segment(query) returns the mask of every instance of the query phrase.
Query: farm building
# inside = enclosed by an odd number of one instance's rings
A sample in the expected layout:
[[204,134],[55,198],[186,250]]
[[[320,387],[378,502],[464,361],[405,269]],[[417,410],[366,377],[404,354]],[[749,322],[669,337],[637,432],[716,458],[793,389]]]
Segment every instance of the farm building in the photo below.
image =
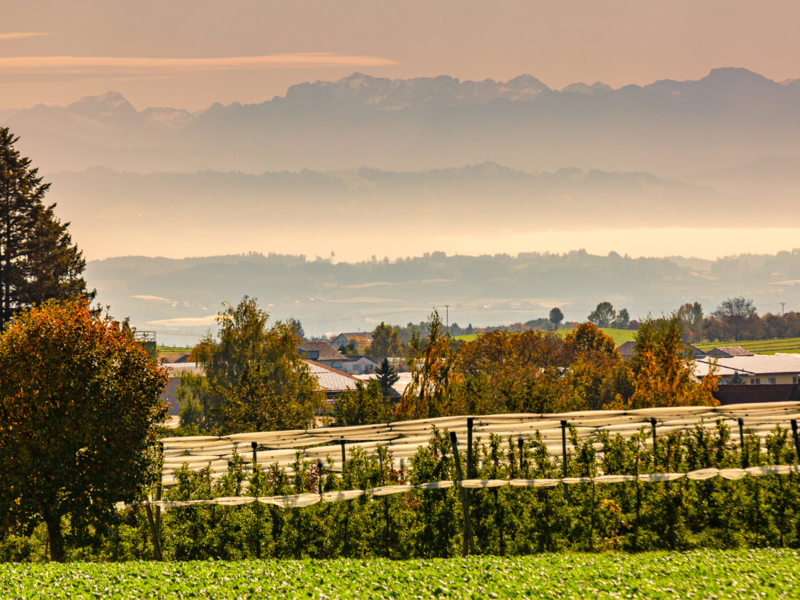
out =
[[701,359],[697,359],[695,365],[695,374],[699,379],[707,376],[712,365],[716,365],[721,384],[728,384],[738,375],[737,380],[750,385],[797,384],[800,376],[800,355],[791,354],[757,355],[750,355]]

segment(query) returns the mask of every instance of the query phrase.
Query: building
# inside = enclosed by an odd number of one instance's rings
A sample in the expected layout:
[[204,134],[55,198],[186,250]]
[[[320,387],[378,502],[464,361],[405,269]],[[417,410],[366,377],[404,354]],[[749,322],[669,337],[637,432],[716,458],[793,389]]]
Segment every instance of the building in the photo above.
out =
[[346,357],[352,360],[344,362],[342,370],[351,375],[362,375],[371,373],[375,371],[379,365],[375,359],[365,356],[358,356],[355,355]]
[[717,364],[717,373],[721,384],[731,383],[735,377],[743,384],[756,385],[788,385],[797,384],[800,376],[800,355],[792,354],[756,355],[752,354],[748,356],[716,357],[710,356],[705,359],[697,360],[695,366],[695,375],[699,378],[706,377],[713,364]]
[[327,342],[304,342],[298,345],[298,351],[304,358],[341,371],[345,371],[344,364],[353,361],[353,357],[342,355]]
[[707,355],[720,358],[730,358],[740,356],[753,356],[755,354],[739,346],[729,346],[727,347],[716,347],[708,351]]
[[309,366],[311,372],[317,379],[320,385],[325,391],[328,402],[332,403],[336,396],[346,390],[356,389],[359,379],[339,370],[309,359],[304,360]]
[[[352,338],[361,338],[368,344],[371,344],[372,340],[372,332],[348,332],[338,334],[330,343],[334,348],[338,350],[347,345]],[[363,348],[366,344],[362,344]]]
[[190,353],[158,353],[158,362],[164,364],[187,363],[190,359]]
[[164,403],[169,406],[169,414],[174,417],[180,413],[180,407],[177,396],[177,391],[180,384],[180,379],[182,374],[188,372],[197,375],[204,375],[204,369],[197,363],[182,362],[174,363],[164,364],[168,371],[169,378],[168,383],[161,396]]
[[718,400],[721,405],[742,404],[796,401],[800,401],[800,385],[785,384],[765,385],[745,385],[729,384],[720,386],[717,391],[713,393],[714,398]]
[[[636,341],[628,341],[617,347],[620,354],[623,359],[631,359],[636,353],[635,351]],[[701,350],[687,343],[687,348],[695,359],[707,357],[707,354]]]
[[[398,372],[399,379],[392,387],[392,391],[390,394],[391,399],[399,399],[404,393],[406,389],[411,382],[412,378],[412,374],[409,372]],[[369,380],[378,378],[373,374],[366,374],[364,375],[357,375],[358,379],[369,382]]]

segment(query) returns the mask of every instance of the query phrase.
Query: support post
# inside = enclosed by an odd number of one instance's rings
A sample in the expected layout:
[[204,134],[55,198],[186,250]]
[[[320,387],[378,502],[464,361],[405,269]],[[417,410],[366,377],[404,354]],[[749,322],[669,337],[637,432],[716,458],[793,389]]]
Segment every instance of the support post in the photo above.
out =
[[318,474],[318,492],[321,497],[323,493],[323,464],[322,460],[318,458],[317,460]]
[[795,446],[797,459],[800,465],[800,437],[798,434],[798,423],[796,419],[791,420],[791,424]]
[[450,435],[454,458],[456,473],[458,479],[457,484],[461,492],[462,505],[464,517],[463,542],[462,555],[467,556],[470,552],[476,553],[472,536],[470,517],[468,496],[465,488],[461,487],[460,483],[463,479],[458,449],[457,434],[451,431]]
[[[567,478],[568,474],[568,462],[566,444],[566,432],[568,423],[565,419],[560,422],[562,430],[562,456],[563,474],[563,478]],[[563,483],[564,489],[564,495],[567,502],[569,502],[569,495],[568,491],[567,484]]]
[[254,474],[256,469],[257,463],[257,449],[258,445],[257,442],[251,442],[252,454],[252,466],[253,472]]
[[738,417],[738,424],[740,435],[740,443],[741,461],[741,465],[743,469],[748,467],[748,459],[745,440],[743,428],[743,419]]
[[653,469],[655,473],[657,466],[657,420],[654,418],[650,418],[650,422],[652,427],[653,449]]
[[473,431],[474,421],[472,417],[467,418],[467,461],[466,468],[467,474],[467,479],[471,479],[473,476],[473,471],[472,467],[474,462],[473,457]]
[[344,468],[346,460],[346,454],[345,441],[341,439],[341,446],[342,466],[342,472],[344,472]]
[[520,436],[518,439],[519,465],[520,473],[521,478],[524,474],[524,445],[523,438]]

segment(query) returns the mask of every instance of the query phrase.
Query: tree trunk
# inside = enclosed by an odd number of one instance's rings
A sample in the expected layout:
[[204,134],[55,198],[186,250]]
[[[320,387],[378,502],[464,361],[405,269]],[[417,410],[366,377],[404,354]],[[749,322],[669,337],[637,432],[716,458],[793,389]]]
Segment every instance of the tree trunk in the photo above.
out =
[[59,515],[47,514],[44,518],[48,531],[50,546],[50,550],[51,560],[58,562],[65,562],[65,556],[64,542],[61,527],[61,520]]

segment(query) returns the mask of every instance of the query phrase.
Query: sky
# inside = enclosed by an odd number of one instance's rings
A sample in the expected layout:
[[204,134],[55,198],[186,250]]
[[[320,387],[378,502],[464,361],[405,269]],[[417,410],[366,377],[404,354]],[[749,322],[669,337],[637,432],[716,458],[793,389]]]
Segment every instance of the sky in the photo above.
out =
[[800,4],[795,0],[753,1],[722,0],[327,0],[140,0],[136,2],[110,2],[106,0],[29,0],[0,6],[0,109],[29,107],[39,103],[64,105],[86,96],[119,90],[137,109],[161,105],[199,111],[215,102],[257,103],[285,93],[290,85],[306,81],[339,79],[355,71],[391,78],[449,75],[465,80],[507,80],[527,72],[556,90],[574,82],[602,81],[616,88],[629,84],[644,85],[658,79],[700,79],[714,67],[741,66],[777,81],[800,77],[800,38],[795,31],[800,18]]

